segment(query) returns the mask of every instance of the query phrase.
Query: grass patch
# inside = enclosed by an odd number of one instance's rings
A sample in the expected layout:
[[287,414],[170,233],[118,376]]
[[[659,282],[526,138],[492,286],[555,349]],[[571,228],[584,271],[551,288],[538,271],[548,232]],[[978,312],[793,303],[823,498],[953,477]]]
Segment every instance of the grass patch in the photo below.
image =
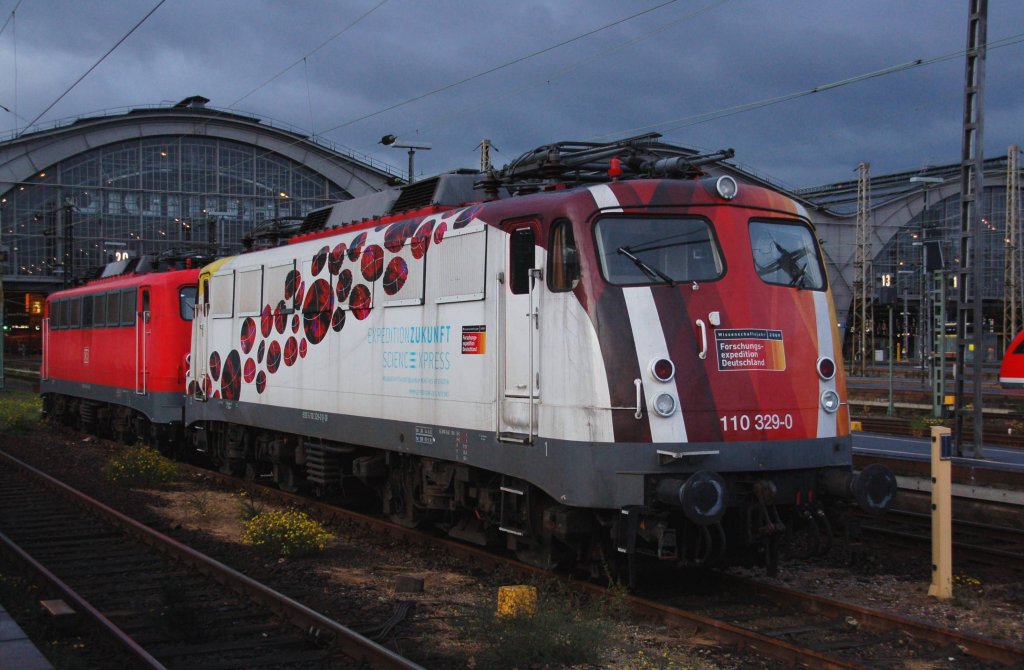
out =
[[38,423],[40,418],[42,405],[41,400],[38,395],[22,392],[5,392],[0,395],[0,431],[16,433],[27,432],[35,427]]
[[248,522],[256,517],[266,511],[266,506],[263,501],[256,498],[246,491],[242,491],[238,493],[237,506],[238,504],[239,518],[244,522]]
[[468,611],[466,617],[467,624],[464,630],[470,639],[482,644],[476,656],[476,667],[513,668],[553,667],[580,665],[600,666],[603,653],[614,641],[615,626],[612,619],[618,606],[613,600],[589,598],[583,595],[555,589],[539,594],[537,613],[532,616],[525,615],[496,617],[492,608]]
[[188,495],[185,502],[186,509],[191,516],[200,519],[209,519],[214,514],[213,496],[207,491],[196,491]]
[[107,477],[110,482],[132,488],[151,488],[163,486],[176,481],[179,477],[179,469],[175,463],[161,455],[157,450],[144,446],[130,447],[121,454],[110,459],[107,465]]
[[274,555],[284,557],[305,555],[323,551],[334,536],[329,533],[317,522],[304,513],[296,510],[268,510],[260,513],[246,521],[242,537],[243,542],[265,550]]

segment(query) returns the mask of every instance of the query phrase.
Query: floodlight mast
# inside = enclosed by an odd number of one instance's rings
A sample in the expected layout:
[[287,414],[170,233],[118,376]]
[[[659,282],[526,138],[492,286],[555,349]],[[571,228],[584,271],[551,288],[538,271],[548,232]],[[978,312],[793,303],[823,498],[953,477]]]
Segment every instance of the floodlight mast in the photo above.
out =
[[392,134],[387,134],[381,138],[379,143],[386,146],[390,146],[394,148],[403,148],[408,149],[408,183],[414,182],[414,155],[416,150],[429,150],[433,148],[430,143],[407,142],[409,141],[400,142],[398,137]]

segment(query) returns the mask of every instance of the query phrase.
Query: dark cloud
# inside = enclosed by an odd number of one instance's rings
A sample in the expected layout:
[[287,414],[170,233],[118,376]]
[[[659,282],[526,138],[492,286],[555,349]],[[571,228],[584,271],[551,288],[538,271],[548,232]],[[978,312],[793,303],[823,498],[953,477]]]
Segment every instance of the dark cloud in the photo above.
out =
[[[45,123],[107,109],[172,102],[197,93],[209,97],[213,106],[230,107],[290,125],[403,167],[406,155],[375,143],[386,132],[434,144],[418,158],[417,167],[427,173],[476,163],[478,141],[489,137],[500,150],[499,164],[538,144],[557,140],[617,137],[650,125],[678,143],[705,149],[734,146],[740,162],[794,187],[850,178],[858,162],[869,161],[877,173],[959,161],[963,79],[963,57],[699,124],[656,125],[780,96],[922,58],[927,59],[962,50],[966,44],[966,3],[866,0],[856,3],[825,3],[813,0],[681,0],[612,28],[391,111],[380,111],[657,5],[596,0],[585,3],[390,0],[374,10],[380,0],[279,2],[268,0],[170,0],[41,121]],[[156,0],[22,2],[15,21],[0,37],[0,104],[33,119],[153,7]],[[989,155],[1003,154],[1010,142],[1018,142],[1024,43],[990,51],[987,64],[985,145]],[[989,41],[1024,32],[1024,5],[1006,0],[990,2]],[[356,26],[262,88],[258,87],[367,12]],[[0,132],[11,132],[18,125],[14,116],[0,111]],[[0,0],[4,20],[16,0]]]

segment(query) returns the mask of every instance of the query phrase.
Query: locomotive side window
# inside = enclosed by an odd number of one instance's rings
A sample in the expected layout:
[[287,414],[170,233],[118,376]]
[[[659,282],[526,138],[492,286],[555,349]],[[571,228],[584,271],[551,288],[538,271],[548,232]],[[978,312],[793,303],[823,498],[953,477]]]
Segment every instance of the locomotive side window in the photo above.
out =
[[60,312],[61,301],[51,301],[49,307],[49,320],[50,318],[49,326],[50,330],[54,330],[61,329]]
[[81,299],[76,297],[68,300],[70,307],[70,312],[68,322],[68,326],[71,328],[76,328],[80,327],[81,319]]
[[179,289],[179,299],[180,315],[183,320],[188,321],[192,321],[194,317],[194,310],[197,293],[197,287],[193,286],[184,286]]
[[796,222],[766,221],[751,221],[749,231],[755,267],[761,279],[767,283],[804,289],[821,290],[825,288],[825,275],[813,233],[806,225]]
[[475,229],[465,228],[451,231],[444,237],[444,244],[432,249],[429,267],[431,289],[436,303],[447,303],[483,300],[486,294],[486,269],[487,227],[483,226]]
[[120,313],[120,326],[131,326],[135,324],[136,294],[134,289],[121,290]]
[[677,282],[705,281],[719,279],[725,273],[722,257],[708,222],[701,218],[608,217],[598,220],[595,229],[602,272],[609,283],[619,285],[641,285],[662,284],[673,285]]
[[234,284],[234,272],[230,271],[223,274],[213,276],[211,283],[211,316],[214,318],[230,318],[233,314]]
[[67,299],[60,300],[60,321],[62,330],[70,327],[71,322],[70,317],[71,311],[71,300]]
[[93,323],[95,327],[106,327],[106,309],[107,303],[106,294],[101,293],[93,296]]
[[535,266],[535,237],[532,228],[524,227],[510,231],[510,273],[509,284],[512,294],[527,294],[530,289],[530,272]]
[[236,293],[235,300],[238,316],[258,316],[261,312],[263,281],[263,266],[255,268],[238,271],[235,286]]
[[81,327],[86,328],[91,328],[93,325],[93,296],[87,295],[82,297],[82,304]]
[[114,291],[106,294],[106,298],[107,306],[106,310],[107,316],[107,325],[111,327],[115,327],[119,325],[120,321],[120,292]]
[[295,262],[291,261],[285,264],[266,268],[263,281],[263,295],[266,303],[273,308],[284,300],[284,306],[283,313],[288,314],[293,311],[293,305],[291,300],[285,300],[285,288],[290,276],[295,269]]
[[579,254],[575,241],[570,221],[562,219],[555,222],[552,227],[550,244],[548,276],[549,288],[553,291],[568,291],[574,289],[579,282],[580,274]]

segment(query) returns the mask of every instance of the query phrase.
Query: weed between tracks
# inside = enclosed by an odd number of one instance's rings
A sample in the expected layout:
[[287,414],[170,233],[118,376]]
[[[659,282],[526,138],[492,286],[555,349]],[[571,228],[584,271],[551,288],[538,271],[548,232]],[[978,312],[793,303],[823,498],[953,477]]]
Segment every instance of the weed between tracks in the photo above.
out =
[[178,466],[172,461],[164,457],[157,450],[144,446],[136,446],[128,449],[121,454],[111,458],[107,465],[107,477],[110,482],[132,488],[152,488],[166,485],[178,480],[180,475]]
[[242,538],[243,542],[265,550],[275,555],[283,557],[306,555],[323,551],[334,536],[327,532],[324,527],[304,513],[296,510],[270,510],[261,512],[245,522],[245,528]]
[[22,433],[27,432],[33,428],[39,423],[42,406],[39,396],[27,393],[17,392],[10,392],[0,395],[0,431],[15,433]]

